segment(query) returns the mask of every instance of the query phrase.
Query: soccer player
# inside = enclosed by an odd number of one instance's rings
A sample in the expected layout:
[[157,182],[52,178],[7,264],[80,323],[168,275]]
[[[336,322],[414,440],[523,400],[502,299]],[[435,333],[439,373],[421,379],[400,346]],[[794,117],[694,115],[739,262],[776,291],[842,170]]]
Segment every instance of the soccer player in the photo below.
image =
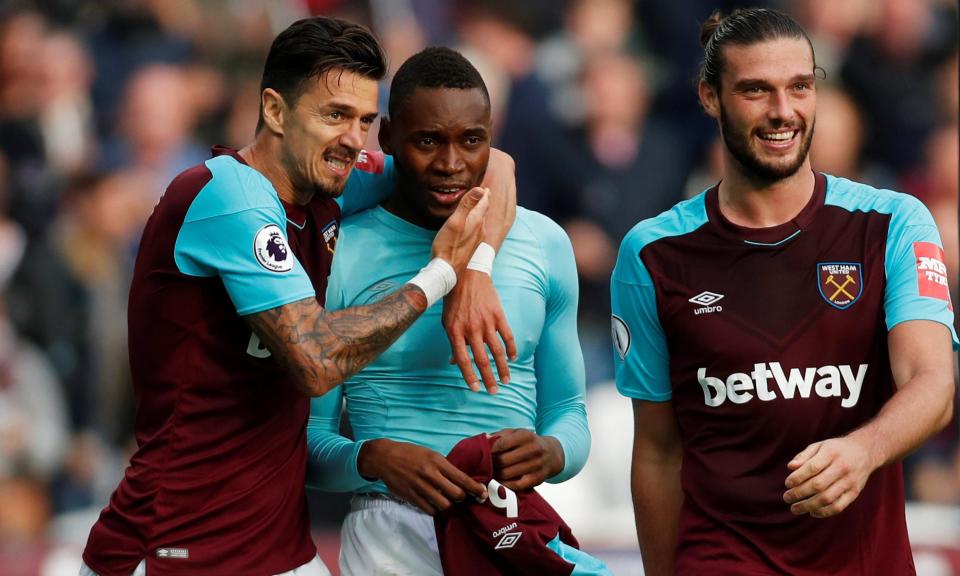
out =
[[[382,355],[338,389],[312,401],[308,433],[310,457],[308,484],[317,489],[355,492],[350,513],[342,526],[341,573],[356,576],[389,572],[421,576],[442,574],[432,515],[484,487],[446,460],[445,455],[461,440],[484,432],[500,436],[493,447],[495,477],[510,489],[523,490],[547,481],[560,483],[580,471],[587,457],[590,440],[584,405],[584,368],[576,330],[577,276],[570,242],[560,227],[541,214],[518,208],[516,219],[497,257],[491,274],[518,342],[518,358],[510,364],[512,381],[495,395],[469,394],[460,383],[457,370],[448,364],[449,349],[434,312],[429,311]],[[479,182],[487,166],[491,135],[489,95],[479,74],[465,58],[448,48],[429,48],[408,59],[397,72],[391,87],[388,118],[381,121],[380,146],[394,157],[398,178],[396,190],[382,206],[352,216],[343,222],[341,252],[334,265],[327,291],[327,306],[336,309],[367,304],[393,288],[428,254],[437,231],[453,213],[464,192]],[[338,434],[343,396],[354,435],[353,441]],[[372,254],[365,247],[373,244],[384,248]]]
[[725,145],[723,181],[700,195],[634,227],[623,241],[611,282],[617,387],[633,400],[635,419],[632,488],[638,533],[646,574],[902,575],[915,573],[905,525],[901,458],[950,421],[954,390],[951,345],[957,345],[939,235],[927,209],[912,197],[812,171],[808,155],[815,120],[817,67],[809,38],[793,19],[777,11],[747,8],[724,18],[716,12],[702,27],[704,56],[699,85],[700,104],[718,122]]
[[[129,309],[130,355],[135,394],[137,448],[124,477],[88,538],[81,574],[109,576],[180,574],[327,575],[311,539],[304,489],[308,396],[324,394],[375,357],[432,304],[449,291],[479,242],[488,198],[483,189],[463,190],[464,200],[433,242],[427,267],[365,306],[330,312],[321,308],[341,215],[380,201],[366,173],[350,177],[351,190],[339,199],[377,112],[377,82],[387,69],[381,47],[364,28],[336,19],[314,18],[296,22],[274,40],[263,71],[260,121],[254,141],[240,151],[214,147],[214,158],[181,174],[170,185],[144,230],[131,288]],[[362,160],[367,168],[389,179],[392,164],[372,155]],[[486,222],[494,231],[510,222]],[[379,246],[367,246],[367,253],[377,255]]]

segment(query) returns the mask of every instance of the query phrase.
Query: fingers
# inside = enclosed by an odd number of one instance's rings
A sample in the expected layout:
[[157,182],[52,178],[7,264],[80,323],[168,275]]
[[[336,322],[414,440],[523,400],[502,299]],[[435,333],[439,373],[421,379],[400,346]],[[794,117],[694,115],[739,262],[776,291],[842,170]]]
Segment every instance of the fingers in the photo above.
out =
[[817,453],[822,443],[819,441],[808,446],[794,457],[788,464],[788,469],[793,470],[797,469]]
[[[502,313],[497,313],[496,323],[488,328],[485,334],[484,339],[494,359],[500,381],[505,385],[509,383],[510,379],[510,373],[508,363],[508,359],[512,360],[516,358],[515,344],[513,345],[514,349],[512,357],[508,348],[506,351],[497,332],[502,325],[509,333],[509,328],[504,320]],[[512,332],[510,335],[512,345]]]
[[518,356],[518,352],[513,332],[506,320],[502,310],[496,315],[495,322],[495,328],[503,342],[506,348],[506,355],[509,360],[516,360]]
[[810,516],[817,518],[826,518],[838,514],[847,508],[857,497],[858,493],[851,490],[842,493],[838,498],[828,505],[822,507],[811,511]]
[[451,363],[455,363],[459,367],[462,377],[472,391],[476,392],[480,390],[480,385],[479,380],[473,368],[473,364],[467,349],[466,343],[462,335],[457,333],[449,335],[452,353]]
[[480,372],[481,378],[485,387],[490,394],[496,394],[499,389],[496,379],[494,377],[489,359],[486,352],[483,341],[479,335],[475,334],[469,337],[469,344],[473,354],[473,360]]
[[825,470],[832,460],[832,456],[820,450],[821,444],[818,443],[810,446],[802,452],[788,464],[788,468],[794,470],[785,480],[785,484],[787,488],[793,488],[802,484],[814,476]]
[[[838,465],[831,465],[820,473],[807,480],[801,484],[785,492],[782,499],[789,504],[794,504],[823,493],[833,486],[836,482],[842,478],[845,472],[842,466]],[[804,510],[804,514],[808,510]]]

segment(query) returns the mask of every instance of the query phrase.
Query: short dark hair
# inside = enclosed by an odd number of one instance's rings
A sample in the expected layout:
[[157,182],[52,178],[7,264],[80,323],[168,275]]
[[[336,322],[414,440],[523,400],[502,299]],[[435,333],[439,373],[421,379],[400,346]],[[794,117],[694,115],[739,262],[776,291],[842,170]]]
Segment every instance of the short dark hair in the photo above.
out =
[[487,88],[479,72],[467,59],[458,52],[446,47],[428,47],[405,61],[396,72],[391,84],[388,108],[388,113],[392,119],[400,108],[409,98],[417,87],[430,88],[481,89],[489,109],[490,99]]
[[[260,88],[261,95],[266,87],[277,91],[289,105],[293,105],[303,92],[305,82],[332,70],[349,71],[374,80],[380,80],[385,76],[387,68],[385,53],[376,38],[364,27],[341,19],[326,17],[313,17],[294,22],[274,39],[265,62]],[[263,126],[263,116],[261,111],[257,131]]]
[[[700,41],[704,51],[704,58],[699,71],[699,80],[707,83],[715,88],[719,88],[724,64],[722,50],[725,45],[736,45],[745,46],[777,39],[806,39],[813,55],[813,47],[809,37],[801,26],[790,16],[777,10],[762,8],[735,9],[729,16],[724,16],[720,10],[714,11],[701,28]],[[814,71],[821,70],[816,64],[814,56]]]

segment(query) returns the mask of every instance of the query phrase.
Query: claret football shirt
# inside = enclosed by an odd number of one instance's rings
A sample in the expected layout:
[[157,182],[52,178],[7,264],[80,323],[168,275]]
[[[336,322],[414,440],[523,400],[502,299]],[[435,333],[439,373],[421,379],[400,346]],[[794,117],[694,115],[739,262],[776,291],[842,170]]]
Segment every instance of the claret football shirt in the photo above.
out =
[[683,444],[682,485],[684,494],[676,562],[677,574],[724,574],[863,575],[915,573],[905,525],[902,473],[899,463],[876,470],[855,502],[837,516],[825,520],[793,515],[782,499],[789,460],[809,444],[848,433],[874,417],[895,391],[887,348],[888,331],[903,321],[921,319],[944,323],[957,346],[941,242],[929,211],[915,198],[818,173],[812,199],[792,221],[773,228],[749,229],[728,222],[719,211],[717,187],[633,228],[623,242],[611,283],[617,387],[627,397],[650,401],[672,401]]
[[90,534],[83,559],[99,576],[128,576],[144,557],[148,575],[221,574],[259,576],[286,572],[311,560],[317,553],[310,534],[304,486],[309,398],[302,394],[241,317],[314,296],[322,305],[342,213],[377,205],[386,186],[374,185],[370,179],[391,178],[393,161],[364,153],[358,165],[381,175],[355,171],[341,200],[318,195],[306,206],[284,204],[267,178],[246,164],[236,151],[215,147],[214,157],[174,178],[144,229],[131,287],[129,310],[129,348],[136,414],[135,434],[138,447],[122,480]]

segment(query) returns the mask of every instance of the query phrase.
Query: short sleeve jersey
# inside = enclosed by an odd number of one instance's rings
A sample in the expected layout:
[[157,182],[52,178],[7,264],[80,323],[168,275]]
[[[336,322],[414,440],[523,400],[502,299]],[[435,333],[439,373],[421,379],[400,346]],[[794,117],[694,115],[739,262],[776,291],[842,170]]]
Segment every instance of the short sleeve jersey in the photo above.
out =
[[[162,197],[144,229],[131,286],[128,317],[130,357],[136,414],[135,433],[138,447],[120,484],[90,534],[83,560],[100,576],[128,576],[145,557],[149,574],[273,574],[288,571],[309,561],[317,553],[310,534],[303,481],[306,455],[305,428],[310,404],[250,330],[242,317],[306,298],[323,297],[336,243],[341,210],[339,201],[319,195],[304,207],[283,203],[271,183],[232,150],[216,147],[213,158],[177,176]],[[371,184],[369,174],[352,174],[346,193],[355,204],[371,204],[384,192]],[[382,172],[393,168],[378,155],[375,163],[364,157],[366,167]]]
[[678,574],[909,574],[915,572],[905,526],[902,475],[899,463],[875,471],[858,499],[844,512],[827,520],[793,516],[782,499],[788,462],[810,443],[846,434],[871,419],[895,392],[887,346],[887,332],[901,322],[920,319],[944,323],[957,346],[940,237],[927,209],[913,197],[817,173],[814,195],[794,220],[773,228],[746,229],[727,221],[719,211],[717,187],[637,225],[624,239],[612,280],[613,332],[617,387],[627,397],[650,401],[672,400],[683,444],[682,488],[684,492],[676,564]]

